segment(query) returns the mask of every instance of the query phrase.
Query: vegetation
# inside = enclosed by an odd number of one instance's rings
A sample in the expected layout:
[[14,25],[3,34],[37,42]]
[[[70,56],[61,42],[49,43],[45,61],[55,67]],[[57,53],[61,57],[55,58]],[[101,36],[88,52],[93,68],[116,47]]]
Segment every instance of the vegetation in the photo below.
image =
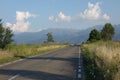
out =
[[51,43],[50,44],[46,44],[34,45],[24,45],[26,44],[22,45],[11,45],[7,46],[4,50],[2,48],[0,51],[0,64],[12,61],[18,59],[24,58],[36,55],[39,55],[49,51],[59,49],[64,47],[67,46],[63,44]]
[[106,23],[104,27],[101,32],[102,41],[103,40],[112,40],[113,35],[114,37],[115,31],[114,33],[114,28],[110,23]]
[[114,33],[114,28],[110,23],[106,23],[102,30],[101,31],[100,33],[98,30],[94,29],[90,32],[88,40],[90,42],[95,42],[100,40],[109,41],[107,40],[112,40],[113,35],[114,37],[115,31]]
[[102,30],[100,31],[102,32],[97,31],[99,30],[93,29],[89,35],[88,43],[83,44],[81,47],[83,55],[84,65],[86,73],[86,80],[120,80],[120,52],[119,54],[120,50],[120,42],[113,42],[111,41],[113,36],[114,36],[115,32],[114,33],[114,28],[110,23],[106,23]]
[[48,43],[53,42],[54,42],[54,40],[52,35],[53,34],[49,32],[48,34],[47,32],[47,41]]
[[[46,44],[30,45],[22,44],[24,45],[13,45],[11,44],[13,41],[12,39],[13,35],[12,30],[11,32],[10,28],[7,28],[3,27],[2,22],[2,20],[0,20],[0,64],[12,61],[18,59],[25,58],[30,56],[34,56],[35,55],[40,54],[53,50],[65,47],[67,45],[55,43],[50,43],[55,41],[54,40],[52,34],[53,33],[48,33],[47,36],[48,37],[47,42]],[[9,45],[10,43],[11,45]]]
[[90,34],[89,37],[88,41],[93,42],[97,41],[101,39],[101,35],[99,31],[95,29],[93,29]]
[[100,41],[98,42],[85,44],[84,43],[81,47],[83,55],[84,65],[86,73],[86,80],[120,80],[120,42],[114,42],[110,41],[102,42],[104,41]]
[[12,38],[13,34],[11,30],[8,28],[4,28],[2,24],[2,20],[0,20],[0,48],[4,49],[5,47],[13,41]]

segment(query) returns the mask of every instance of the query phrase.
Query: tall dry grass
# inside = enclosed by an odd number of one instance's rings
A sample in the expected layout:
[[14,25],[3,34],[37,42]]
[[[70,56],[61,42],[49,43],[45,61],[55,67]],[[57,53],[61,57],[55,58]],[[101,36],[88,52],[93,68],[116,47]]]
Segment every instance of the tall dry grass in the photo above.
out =
[[[99,42],[87,44],[84,44],[82,47],[83,55],[85,59],[88,59],[92,61],[92,63],[90,64],[88,63],[89,65],[93,65],[94,64],[93,68],[91,69],[95,69],[94,70],[91,70],[93,74],[94,78],[95,76],[96,78],[95,77],[94,80],[96,79],[101,80],[97,78],[97,77],[98,77],[104,80],[120,80],[120,42],[109,42],[111,41],[105,42],[101,41]],[[97,71],[100,71],[95,73],[95,70]],[[98,69],[100,70],[97,70]]]
[[57,44],[53,43],[55,44],[46,44],[32,45],[19,45],[9,46],[4,50],[1,49],[0,52],[0,63],[3,63],[11,61],[17,59],[24,58],[35,55],[40,54],[42,54],[49,51],[54,50],[65,47],[67,46],[63,44]]
[[0,50],[0,59],[2,59],[8,57],[13,57],[14,55],[13,54],[9,52],[4,50]]

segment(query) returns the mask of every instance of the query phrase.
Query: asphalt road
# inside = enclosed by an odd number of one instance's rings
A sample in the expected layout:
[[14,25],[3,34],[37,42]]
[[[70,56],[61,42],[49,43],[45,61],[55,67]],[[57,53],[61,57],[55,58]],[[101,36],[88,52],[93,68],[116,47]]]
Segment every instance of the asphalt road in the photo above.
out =
[[73,46],[75,47],[70,47],[62,49],[47,53],[47,54],[40,56],[38,56],[30,58],[14,63],[0,67],[0,80],[83,80],[82,77],[82,73],[80,57],[80,50],[78,46]]

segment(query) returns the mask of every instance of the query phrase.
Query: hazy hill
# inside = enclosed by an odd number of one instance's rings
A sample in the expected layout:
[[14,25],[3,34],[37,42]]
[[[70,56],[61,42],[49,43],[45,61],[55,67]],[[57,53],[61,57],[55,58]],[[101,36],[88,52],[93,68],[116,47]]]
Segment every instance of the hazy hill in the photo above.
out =
[[[25,44],[23,43],[28,44],[32,44],[43,43],[47,38],[46,34],[49,32],[52,32],[53,36],[55,40],[55,41],[65,43],[80,43],[87,40],[90,32],[92,29],[97,28],[99,30],[100,30],[104,27],[102,25],[98,25],[84,30],[68,29],[49,29],[43,30],[39,32],[27,32],[19,34],[15,34],[14,39],[17,44]],[[114,40],[120,40],[120,25],[114,25],[116,34],[115,33]]]

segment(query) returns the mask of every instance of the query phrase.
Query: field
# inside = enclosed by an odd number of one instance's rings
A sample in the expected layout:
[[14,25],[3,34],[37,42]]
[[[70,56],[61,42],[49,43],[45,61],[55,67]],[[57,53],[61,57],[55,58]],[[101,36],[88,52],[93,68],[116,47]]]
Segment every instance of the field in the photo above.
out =
[[99,42],[84,44],[81,46],[82,52],[84,63],[85,70],[86,74],[86,80],[120,80],[120,42],[110,42],[112,41],[105,42],[101,41]]
[[12,61],[19,59],[20,59],[32,56],[36,55],[43,54],[46,52],[53,50],[59,49],[67,46],[63,44],[40,44],[38,45],[15,45],[9,46],[4,50],[0,49],[0,64],[1,64]]

